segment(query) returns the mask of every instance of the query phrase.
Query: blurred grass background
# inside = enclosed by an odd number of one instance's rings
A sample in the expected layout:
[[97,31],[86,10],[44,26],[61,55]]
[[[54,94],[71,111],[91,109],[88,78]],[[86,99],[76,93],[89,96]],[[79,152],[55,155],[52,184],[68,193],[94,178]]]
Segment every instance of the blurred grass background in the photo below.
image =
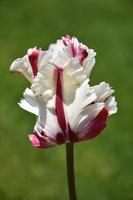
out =
[[71,1],[59,0],[25,0],[21,1],[15,0],[0,0],[0,89],[1,93],[0,98],[0,200],[67,200],[68,196],[66,183],[65,164],[65,145],[46,150],[40,150],[32,148],[27,136],[33,129],[35,121],[35,117],[19,108],[17,103],[20,99],[25,88],[29,85],[27,81],[20,76],[10,74],[9,67],[13,60],[24,55],[28,48],[36,46],[47,50],[49,44],[56,41],[62,35],[70,34],[75,36],[89,47],[94,48],[97,53],[96,59],[97,61],[91,77],[91,84],[98,83],[104,80],[112,85],[115,90],[115,95],[118,102],[119,112],[110,118],[107,127],[99,137],[89,142],[83,143],[79,143],[75,145],[75,160],[78,196],[79,200],[133,200],[133,135],[132,130],[133,124],[132,120],[133,85],[132,81],[133,73],[133,63],[132,59],[133,47],[133,0],[75,0]]

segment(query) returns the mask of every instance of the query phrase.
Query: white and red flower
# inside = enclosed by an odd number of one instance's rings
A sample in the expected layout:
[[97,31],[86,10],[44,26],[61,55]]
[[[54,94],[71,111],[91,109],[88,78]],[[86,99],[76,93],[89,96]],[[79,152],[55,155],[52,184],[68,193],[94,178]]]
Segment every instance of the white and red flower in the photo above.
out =
[[31,82],[31,89],[27,88],[24,93],[24,99],[21,100],[19,104],[22,108],[36,115],[37,117],[37,121],[33,133],[28,135],[34,147],[46,148],[69,142],[76,142],[89,140],[97,136],[105,127],[109,115],[117,112],[117,107],[115,98],[111,96],[114,91],[110,88],[109,84],[103,82],[95,86],[89,86],[89,78],[88,78],[95,63],[95,57],[96,53],[91,49],[89,49],[74,37],[67,36],[57,41],[57,44],[52,44],[47,51],[38,50],[37,48],[29,49],[25,56],[14,61],[11,66],[11,71],[23,73],[25,77]]

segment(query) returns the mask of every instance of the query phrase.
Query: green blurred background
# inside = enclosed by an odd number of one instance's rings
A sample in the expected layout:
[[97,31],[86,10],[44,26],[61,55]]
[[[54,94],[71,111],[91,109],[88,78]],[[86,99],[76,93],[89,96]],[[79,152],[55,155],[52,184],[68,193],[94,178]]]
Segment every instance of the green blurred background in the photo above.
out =
[[75,0],[71,1],[59,0],[25,0],[21,1],[17,0],[0,0],[0,89],[1,93],[0,98],[0,200],[68,200],[65,166],[65,145],[46,150],[40,150],[32,148],[27,136],[33,129],[35,121],[35,117],[31,114],[20,109],[17,103],[20,99],[24,90],[29,84],[23,77],[10,74],[9,67],[13,60],[24,55],[28,48],[36,46],[47,50],[49,44],[56,41],[60,36],[68,34],[75,36],[89,47],[94,48],[97,53],[96,59],[97,61],[91,77],[91,83],[94,84],[103,81],[109,82],[115,89],[115,95],[118,102],[119,112],[109,119],[107,128],[94,140],[84,143],[79,143],[75,145],[75,159],[78,199],[81,200],[133,200],[133,134],[132,130],[133,122],[132,112],[133,90],[132,82],[133,72],[133,64],[132,60],[133,46],[133,0]]

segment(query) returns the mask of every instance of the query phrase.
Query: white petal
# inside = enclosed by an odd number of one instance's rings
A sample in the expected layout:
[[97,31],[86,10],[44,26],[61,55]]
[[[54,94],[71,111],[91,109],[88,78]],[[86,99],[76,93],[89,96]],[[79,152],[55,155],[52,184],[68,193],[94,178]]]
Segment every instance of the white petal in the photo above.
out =
[[89,49],[88,51],[88,55],[84,61],[83,62],[83,67],[85,72],[88,77],[89,77],[95,63],[95,61],[96,51],[95,53],[93,49]]
[[85,128],[83,128],[88,121],[88,120],[92,120],[97,114],[99,112],[100,112],[104,105],[104,103],[92,104],[96,99],[97,98],[96,94],[92,91],[88,84],[88,81],[90,80],[86,80],[77,90],[76,92],[74,101],[69,105],[65,105],[65,109],[67,114],[66,113],[71,129],[76,132]]
[[55,86],[54,81],[54,73],[55,67],[51,65],[47,65],[46,67],[45,65],[45,69],[44,72],[40,73],[39,72],[34,82],[31,87],[31,88],[34,92],[36,96],[42,96],[42,100],[43,98],[44,102],[46,102],[52,98],[54,94],[54,90]]
[[24,94],[24,96],[27,101],[28,102],[33,106],[37,106],[37,97],[36,99],[35,95],[31,89],[27,88],[26,87],[26,91],[25,89],[23,96]]
[[18,103],[21,108],[36,115],[38,116],[39,114],[39,110],[37,106],[31,106],[33,105],[29,104],[29,102],[28,102],[24,99],[23,99],[19,102],[21,103]]
[[108,111],[109,115],[111,115],[117,112],[117,104],[115,100],[115,97],[110,97],[106,102],[106,107]]
[[93,88],[97,96],[97,102],[101,101],[105,101],[114,91],[115,90],[111,89],[110,85],[108,83],[102,82],[100,84],[92,87],[92,90]]
[[32,82],[33,76],[30,64],[27,62],[27,56],[22,57],[24,58],[19,58],[17,59],[11,64],[10,69],[11,72],[17,72],[22,73],[29,82]]
[[47,129],[47,133],[51,133],[53,136],[54,138],[57,134],[58,133],[62,133],[62,132],[58,124],[57,118],[55,112],[51,112],[48,108],[47,110],[46,120],[45,129],[46,131]]
[[44,131],[46,132],[47,136],[54,138],[56,137],[57,133],[61,133],[62,132],[58,124],[56,114],[54,109],[48,109],[43,101],[37,100],[39,99],[35,97],[33,92],[29,89],[27,88],[24,93],[24,95],[26,99],[22,99],[19,104],[21,108],[38,116],[37,125],[36,123],[35,130],[37,126],[38,128],[38,123],[40,127],[40,123],[43,128],[44,126]]
[[20,107],[27,111],[32,113],[36,115],[39,115],[39,103],[32,90],[28,88],[27,87],[23,94],[25,98],[26,99],[23,99],[19,102],[21,103],[18,103]]
[[65,47],[62,41],[63,40],[58,40],[57,43],[50,45],[49,49],[47,53],[49,56],[49,63],[51,63],[58,66],[63,69],[67,64],[71,58],[70,54],[67,48],[68,47]]
[[[62,132],[58,124],[57,119],[55,112],[55,111],[52,112],[43,105],[43,107],[40,107],[39,112],[39,117],[35,126],[35,130],[37,131],[38,130],[39,131],[38,134],[41,131],[37,129],[39,128],[38,127],[42,126],[41,127],[41,130],[45,132],[46,135],[51,138],[55,139],[58,133],[62,133]],[[41,136],[40,134],[39,136]]]

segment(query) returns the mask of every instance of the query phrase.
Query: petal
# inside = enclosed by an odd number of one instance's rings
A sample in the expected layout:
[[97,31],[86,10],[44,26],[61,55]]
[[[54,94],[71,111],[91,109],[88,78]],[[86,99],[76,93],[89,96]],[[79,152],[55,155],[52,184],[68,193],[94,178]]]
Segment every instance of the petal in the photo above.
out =
[[109,115],[111,115],[117,112],[117,102],[115,101],[115,97],[113,97],[111,96],[106,102],[106,108],[108,111]]
[[62,133],[61,128],[59,126],[55,109],[55,101],[52,103],[54,103],[53,107],[49,109],[47,106],[47,105],[44,101],[43,103],[43,99],[36,97],[32,90],[31,90],[27,88],[24,93],[24,95],[25,99],[21,100],[20,104],[19,102],[20,107],[32,113],[33,113],[38,116],[38,120],[36,126],[35,125],[35,130],[39,128],[38,127],[42,126],[48,137],[54,138],[55,140],[57,132],[58,133]]
[[84,111],[82,111],[76,120],[75,125],[74,123],[74,128],[71,129],[74,130],[75,133],[79,135],[79,137],[80,137],[88,132],[88,128],[91,124],[92,120],[96,118],[97,115],[101,112],[104,107],[104,104],[102,103],[96,103],[92,105],[91,105],[84,109]]
[[[54,45],[51,47],[53,47],[52,49],[51,56],[49,62],[60,67],[60,68],[64,69],[70,61],[72,57],[71,56],[69,50],[65,47],[64,46],[61,40],[57,40],[59,41]],[[50,48],[49,50],[51,50]]]
[[87,140],[91,139],[95,137],[105,128],[107,119],[108,117],[108,112],[104,107],[100,112],[91,122],[90,124],[89,122],[88,131],[84,136],[79,139],[81,140]]
[[21,108],[36,115],[38,116],[39,114],[39,110],[37,106],[36,107],[31,105],[31,104],[24,99],[20,99],[22,100],[18,103]]
[[39,72],[34,82],[31,87],[31,88],[34,92],[36,96],[42,96],[43,100],[46,102],[52,98],[54,94],[55,83],[54,80],[54,73],[55,67],[51,65],[47,65],[46,67],[45,65],[45,72],[41,73]]
[[57,114],[56,116],[55,110],[51,112],[48,108],[46,111],[46,114],[45,123],[43,123],[44,128],[47,136],[48,136],[55,139],[58,132],[59,133],[63,133],[61,128],[60,128],[57,118]]
[[70,103],[72,104],[66,105],[65,104],[65,108],[67,115],[66,113],[68,120],[69,124],[72,130],[77,133],[78,130],[84,128],[82,127],[81,127],[79,122],[80,122],[81,119],[86,118],[86,116],[91,117],[92,113],[93,110],[94,112],[94,117],[97,113],[97,110],[102,109],[103,105],[104,104],[100,104],[93,106],[95,105],[91,105],[96,99],[97,98],[95,93],[91,90],[88,84],[88,81],[90,80],[85,80],[81,86],[76,90],[75,96],[73,102]]
[[33,91],[28,88],[27,87],[23,94],[25,98],[26,99],[21,99],[20,103],[18,103],[21,108],[36,115],[39,115],[39,108],[38,101],[33,92]]
[[108,83],[102,82],[100,84],[92,87],[92,88],[95,92],[97,96],[97,102],[105,101],[114,91],[115,90],[111,89],[110,85]]
[[23,94],[25,98],[27,101],[28,102],[33,106],[36,106],[34,107],[38,106],[37,101],[37,99],[35,95],[31,89],[27,88],[26,89]]
[[40,114],[40,119],[38,118],[37,122],[34,128],[34,132],[31,136],[30,134],[30,139],[32,142],[33,146],[41,148],[47,148],[58,145],[64,143],[65,143],[65,139],[63,134],[58,124],[57,120],[56,115],[55,115],[47,110],[46,111],[45,115],[46,117],[45,121],[42,121],[41,116],[43,113]]
[[32,69],[32,73],[34,77],[35,78],[38,72],[39,67],[38,64],[39,63],[38,60],[40,53],[40,51],[35,48],[36,49],[29,49],[28,52],[28,58]]
[[69,67],[64,69],[63,72],[62,84],[63,86],[62,85],[63,91],[63,100],[65,105],[67,105],[72,104],[75,98],[77,89],[80,87],[80,86],[86,79],[87,78],[83,71],[84,70],[80,67],[81,68],[77,68],[74,66],[73,65],[70,69]]
[[49,148],[57,145],[57,144],[53,142],[48,138],[43,138],[39,137],[35,132],[34,134],[30,134],[29,137],[30,140],[33,146],[39,148]]
[[104,102],[95,102],[97,98],[97,96],[94,90],[88,84],[88,80],[87,80],[77,89],[74,101],[69,105],[68,106],[66,105],[65,107],[67,118],[70,128],[68,134],[69,135],[69,139],[71,142],[75,142],[83,140],[87,140],[92,138],[99,134],[106,125],[107,118],[109,114]]
[[62,40],[64,44],[66,47],[66,48],[68,47],[71,52],[72,57],[74,57],[78,60],[81,65],[84,60],[88,55],[88,48],[77,40],[77,38],[73,37],[72,38],[69,36],[65,36],[67,37],[62,37]]
[[23,58],[19,58],[17,59],[12,63],[10,68],[11,72],[17,72],[22,73],[25,77],[26,78],[32,83],[38,72],[40,67],[39,64],[41,60],[44,55],[43,51],[39,49],[39,51],[36,47],[32,49],[29,49],[27,52],[27,56],[26,54]]
[[14,61],[11,65],[10,67],[10,71],[13,72],[22,73],[29,82],[32,82],[33,78],[32,71],[30,66],[28,62],[27,61],[27,56],[22,57],[24,58],[19,58]]
[[89,49],[88,52],[88,56],[84,59],[83,63],[83,67],[85,72],[88,77],[89,77],[95,63],[95,61],[96,51],[95,53],[93,49]]

